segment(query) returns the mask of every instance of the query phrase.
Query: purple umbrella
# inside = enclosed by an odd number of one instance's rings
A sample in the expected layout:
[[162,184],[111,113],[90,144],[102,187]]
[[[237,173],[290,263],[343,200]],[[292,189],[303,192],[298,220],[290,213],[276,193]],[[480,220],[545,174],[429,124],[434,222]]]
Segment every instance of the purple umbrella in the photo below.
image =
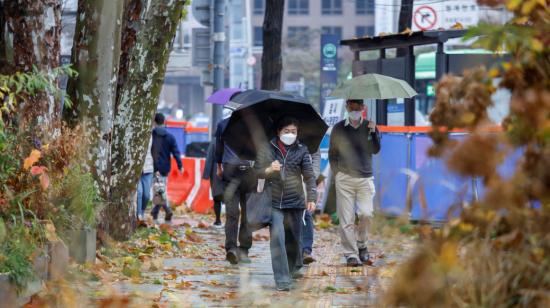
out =
[[242,92],[243,90],[242,89],[232,88],[226,88],[217,91],[207,98],[206,102],[214,104],[223,105],[227,104],[234,95]]

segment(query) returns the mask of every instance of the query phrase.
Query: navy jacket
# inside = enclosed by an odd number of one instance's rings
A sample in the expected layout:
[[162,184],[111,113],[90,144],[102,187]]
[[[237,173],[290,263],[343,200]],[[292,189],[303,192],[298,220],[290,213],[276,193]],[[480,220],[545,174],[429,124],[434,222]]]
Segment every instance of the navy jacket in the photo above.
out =
[[210,144],[208,149],[208,153],[206,158],[205,167],[202,178],[206,180],[210,180],[210,183],[212,195],[214,197],[222,196],[224,191],[223,190],[223,183],[221,178],[217,176],[217,165],[215,157],[215,153],[216,143],[214,139]]
[[182,162],[180,157],[181,155],[178,148],[175,138],[163,127],[156,127],[153,131],[153,139],[152,143],[151,152],[153,158],[154,164],[154,171],[157,172],[157,171],[163,176],[168,176],[171,166],[170,156],[172,155],[175,159],[177,163],[178,169],[182,170]]
[[[272,206],[279,209],[304,209],[306,206],[305,202],[306,196],[308,202],[315,202],[317,198],[317,194],[315,182],[315,177],[312,165],[311,156],[306,146],[297,142],[287,148],[286,156],[283,156],[282,151],[278,148],[275,137],[269,144],[259,151],[257,160],[255,165],[259,178],[265,178],[268,183],[272,186]],[[282,165],[281,171],[273,173],[266,177],[265,170],[274,160],[278,160]],[[303,183],[306,183],[307,196],[304,194]]]

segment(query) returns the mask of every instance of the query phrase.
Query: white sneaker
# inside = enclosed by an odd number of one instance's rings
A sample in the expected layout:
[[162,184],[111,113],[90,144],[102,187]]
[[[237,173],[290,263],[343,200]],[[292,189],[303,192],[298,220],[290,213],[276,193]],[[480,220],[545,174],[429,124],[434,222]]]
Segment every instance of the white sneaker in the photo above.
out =
[[138,220],[141,221],[145,220],[144,219],[144,215],[143,214],[139,214],[138,216]]

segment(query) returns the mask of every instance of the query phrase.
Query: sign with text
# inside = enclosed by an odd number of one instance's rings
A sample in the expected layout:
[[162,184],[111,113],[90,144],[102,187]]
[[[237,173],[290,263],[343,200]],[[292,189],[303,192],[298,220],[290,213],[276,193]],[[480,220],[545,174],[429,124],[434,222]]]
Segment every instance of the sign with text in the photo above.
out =
[[477,4],[476,0],[455,0],[441,1],[437,2],[428,0],[419,0],[414,2],[412,21],[412,31],[421,31],[443,29],[449,29],[458,22],[466,28],[477,24],[479,20],[479,7]]
[[320,78],[321,80],[320,91],[320,109],[324,110],[325,99],[337,85],[338,73],[338,56],[339,36],[335,35],[323,34],[321,36]]

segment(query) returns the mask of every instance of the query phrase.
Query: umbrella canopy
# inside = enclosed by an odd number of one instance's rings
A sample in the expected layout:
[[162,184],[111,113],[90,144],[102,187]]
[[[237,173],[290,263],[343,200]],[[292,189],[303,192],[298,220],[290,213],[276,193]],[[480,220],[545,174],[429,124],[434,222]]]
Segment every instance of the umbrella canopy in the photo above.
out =
[[241,89],[233,88],[225,88],[217,91],[207,98],[206,102],[214,104],[223,105],[227,104],[234,95],[242,92],[242,90]]
[[279,92],[259,90],[249,90],[243,92],[233,99],[233,103],[242,104],[233,112],[229,121],[223,132],[222,137],[241,159],[255,160],[257,151],[261,145],[276,136],[276,123],[285,116],[292,116],[299,121],[298,139],[307,146],[311,153],[316,152],[328,126],[312,106],[302,97]]
[[418,94],[406,81],[383,75],[371,73],[373,74],[364,74],[345,81],[336,88],[329,96],[347,99],[385,99],[410,98]]

